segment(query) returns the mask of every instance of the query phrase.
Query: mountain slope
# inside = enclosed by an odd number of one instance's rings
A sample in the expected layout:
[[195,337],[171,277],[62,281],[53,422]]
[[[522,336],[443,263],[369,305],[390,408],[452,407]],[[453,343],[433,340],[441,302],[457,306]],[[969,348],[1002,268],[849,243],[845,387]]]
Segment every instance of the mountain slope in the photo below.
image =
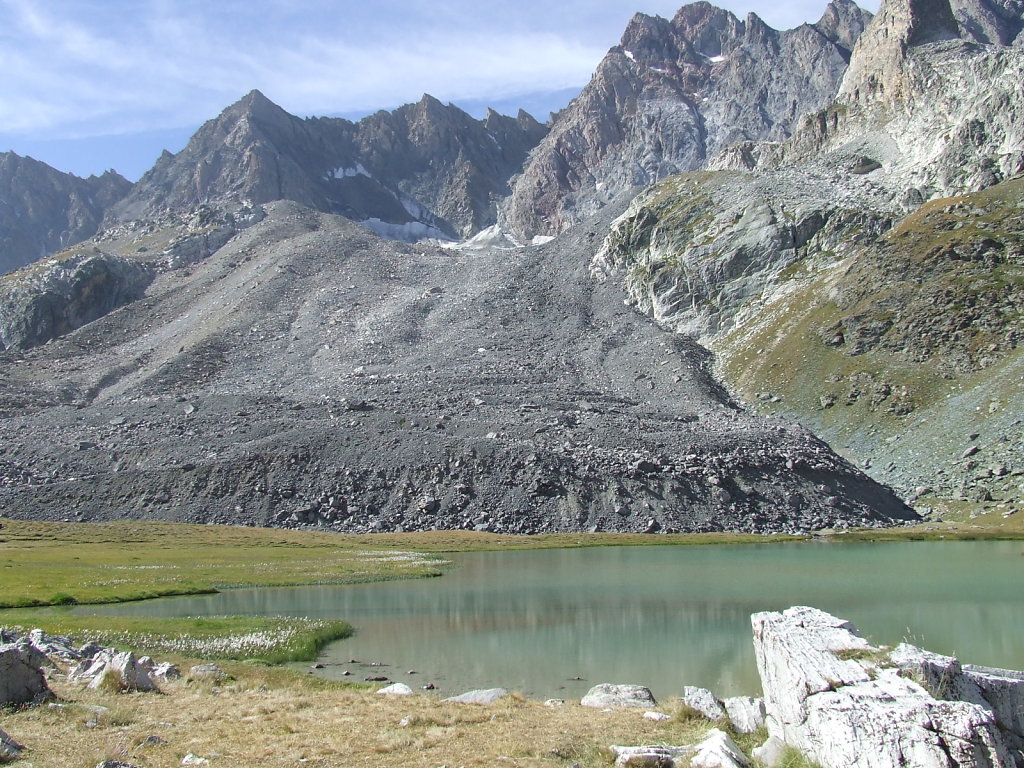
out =
[[671,21],[639,14],[633,19],[618,46],[611,49],[580,96],[556,118],[550,133],[532,153],[505,209],[505,226],[525,237],[556,234],[632,186],[648,184],[673,173],[701,167],[709,156],[740,140],[782,139],[790,135],[801,115],[819,108],[832,100],[849,60],[850,51],[871,15],[848,0],[835,0],[818,23],[779,33],[751,13],[744,21],[703,1],[682,7]]
[[719,370],[730,387],[765,410],[796,417],[906,495],[946,509],[973,503],[975,512],[1011,511],[1023,501],[1017,475],[1024,471],[1019,414],[1024,403],[1019,338],[1024,285],[1020,174],[1024,171],[1024,111],[1019,84],[1024,76],[1024,54],[1018,46],[978,45],[940,0],[887,0],[859,40],[836,101],[805,119],[790,140],[731,147],[709,164],[717,170],[668,179],[638,199],[614,228],[593,266],[597,275],[622,279],[635,305],[667,325],[702,340],[717,353]]
[[8,152],[0,154],[0,274],[9,272],[51,253],[81,241],[95,234],[107,210],[129,192],[131,183],[111,170],[99,177],[91,176],[85,179],[60,172],[39,161]]
[[141,218],[162,210],[187,210],[206,203],[250,201],[258,204],[286,198],[325,212],[339,213],[391,236],[411,239],[428,236],[456,239],[473,234],[495,222],[495,202],[508,193],[507,181],[547,130],[524,112],[514,119],[491,113],[480,122],[452,105],[446,106],[429,96],[391,112],[379,112],[355,123],[338,118],[296,118],[255,90],[202,127],[178,155],[164,154],[113,214],[121,221]]
[[882,525],[914,516],[884,488],[871,482],[799,426],[751,416],[732,403],[710,376],[705,351],[625,308],[618,288],[593,283],[585,269],[592,241],[607,219],[542,248],[461,252],[384,241],[344,219],[280,201],[265,206],[267,215],[199,263],[159,274],[142,299],[43,347],[0,355],[5,443],[0,449],[0,502],[8,516],[101,519],[128,517],[270,525],[315,525],[350,531],[464,528],[510,532],[565,530],[717,530],[794,531],[838,525]]

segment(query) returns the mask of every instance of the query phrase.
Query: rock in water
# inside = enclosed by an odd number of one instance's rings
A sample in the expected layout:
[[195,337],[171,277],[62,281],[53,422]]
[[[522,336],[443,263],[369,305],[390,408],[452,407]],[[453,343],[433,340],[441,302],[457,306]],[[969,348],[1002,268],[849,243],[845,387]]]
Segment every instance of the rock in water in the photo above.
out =
[[581,700],[581,706],[600,708],[618,708],[629,707],[648,708],[656,706],[656,702],[652,693],[649,688],[640,685],[618,684],[600,684],[593,687]]
[[823,768],[905,768],[1011,768],[1015,765],[992,710],[974,702],[937,700],[921,685],[903,674],[882,649],[873,647],[855,632],[853,624],[814,608],[794,607],[782,613],[757,613],[752,616],[755,653],[765,695],[766,723],[770,737],[793,747]]

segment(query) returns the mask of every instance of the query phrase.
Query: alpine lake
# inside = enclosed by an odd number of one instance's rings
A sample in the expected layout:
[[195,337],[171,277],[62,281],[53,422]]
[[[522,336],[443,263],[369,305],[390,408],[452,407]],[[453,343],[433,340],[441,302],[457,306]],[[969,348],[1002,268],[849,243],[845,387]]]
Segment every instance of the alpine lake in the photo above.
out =
[[904,640],[932,651],[957,656],[965,663],[1024,669],[1024,545],[1021,541],[860,543],[812,542],[754,545],[607,547],[472,553],[449,556],[455,564],[440,578],[359,585],[230,590],[208,596],[78,608],[76,612],[152,616],[272,615],[344,618],[356,627],[356,635],[325,647],[313,674],[360,681],[375,675],[418,688],[432,683],[441,695],[455,695],[474,688],[503,687],[531,698],[576,698],[601,682],[647,684],[658,698],[680,694],[685,684],[711,688],[719,697],[760,694],[751,640],[750,614],[808,604],[849,620],[875,644],[895,645]]

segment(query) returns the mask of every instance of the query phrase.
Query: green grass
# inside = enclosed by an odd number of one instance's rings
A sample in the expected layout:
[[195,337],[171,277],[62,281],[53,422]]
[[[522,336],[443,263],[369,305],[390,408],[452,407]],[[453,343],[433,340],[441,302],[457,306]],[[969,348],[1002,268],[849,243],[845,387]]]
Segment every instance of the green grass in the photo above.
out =
[[272,664],[314,660],[322,647],[330,642],[351,636],[353,629],[346,621],[244,616],[196,618],[172,618],[81,616],[41,610],[10,610],[0,613],[0,625],[23,633],[38,627],[50,634],[68,636],[78,645],[92,640],[104,645],[151,655],[157,654],[193,658],[241,660],[257,660]]

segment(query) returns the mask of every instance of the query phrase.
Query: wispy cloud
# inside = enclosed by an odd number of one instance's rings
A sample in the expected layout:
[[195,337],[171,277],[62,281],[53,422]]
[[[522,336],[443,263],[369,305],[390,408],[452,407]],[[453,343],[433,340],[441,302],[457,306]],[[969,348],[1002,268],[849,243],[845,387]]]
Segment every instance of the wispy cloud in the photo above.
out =
[[458,14],[435,13],[417,20],[413,1],[408,19],[337,13],[338,3],[311,4],[311,13],[297,20],[287,6],[268,3],[260,11],[268,24],[232,23],[232,18],[250,18],[254,12],[248,5],[243,15],[235,3],[108,2],[104,4],[56,0],[45,5],[28,0],[0,0],[0,47],[5,86],[0,91],[0,133],[32,132],[41,136],[71,136],[151,130],[199,123],[252,88],[258,88],[290,111],[300,114],[340,113],[401,104],[428,92],[444,100],[477,99],[533,90],[552,90],[585,83],[607,46],[585,44],[563,35],[519,29],[490,29],[476,22],[453,29],[450,20]]

